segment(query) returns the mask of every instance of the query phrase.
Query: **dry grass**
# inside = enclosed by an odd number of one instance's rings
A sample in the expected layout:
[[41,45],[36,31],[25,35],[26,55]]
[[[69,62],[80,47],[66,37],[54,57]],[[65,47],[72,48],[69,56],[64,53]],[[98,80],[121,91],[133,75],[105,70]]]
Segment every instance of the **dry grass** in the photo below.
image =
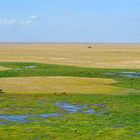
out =
[[[101,44],[103,45],[95,44],[97,45],[89,44],[91,45],[85,44],[8,44],[1,44],[0,47],[0,61],[11,61],[18,62],[16,61],[23,62],[40,62],[45,63],[62,64],[80,66],[94,67],[107,68],[113,68],[111,67],[118,68],[140,68],[140,45],[136,44],[128,44],[124,45],[118,44]],[[88,48],[88,46],[92,46],[92,48]]]
[[0,88],[5,90],[6,93],[27,93],[25,94],[35,93],[54,94],[54,93],[61,94],[64,92],[65,92],[68,94],[113,94],[120,93],[123,89],[116,87],[110,84],[112,84],[116,82],[116,81],[112,79],[93,78],[81,78],[63,77],[24,77],[21,77],[17,78],[1,78],[0,83]]
[[1,66],[0,67],[0,71],[6,70],[10,69],[2,66]]

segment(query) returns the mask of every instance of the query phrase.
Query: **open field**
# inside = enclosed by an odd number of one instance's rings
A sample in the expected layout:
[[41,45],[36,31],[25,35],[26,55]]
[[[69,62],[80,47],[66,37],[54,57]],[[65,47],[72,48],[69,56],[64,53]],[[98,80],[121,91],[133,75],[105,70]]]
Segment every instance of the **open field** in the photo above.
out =
[[[140,70],[140,46],[135,44],[123,45],[101,44],[103,45],[81,44],[27,44],[9,44],[1,45],[0,46],[0,89],[2,89],[0,92],[0,140],[53,140],[72,140],[70,139],[80,140],[140,140]],[[93,46],[92,48],[88,48],[88,46]]]
[[44,94],[59,94],[57,95],[66,94],[90,94],[118,94],[124,90],[125,89],[121,88],[111,85],[117,82],[116,81],[111,79],[92,78],[81,78],[63,77],[23,77],[17,78],[1,78],[0,81],[0,87],[7,93],[29,94],[39,94],[37,93]]
[[[15,119],[11,121],[10,116],[8,120],[0,119],[0,125],[1,123],[0,132],[0,138],[3,140],[10,140],[8,139],[17,140],[25,140],[29,139],[34,140],[34,139],[45,140],[53,140],[51,139],[59,140],[63,140],[67,139],[69,140],[73,139],[73,138],[77,140],[81,139],[90,140],[125,140],[123,139],[132,140],[140,140],[140,127],[139,123],[140,115],[140,96],[138,95],[113,96],[109,95],[76,95],[60,96],[40,94],[30,95],[25,94],[21,95],[17,94],[9,94],[4,96],[1,96],[0,101],[1,102],[0,107],[0,114],[6,114],[6,116],[17,115],[17,117],[22,114],[25,115],[30,114],[34,115],[38,114],[55,113],[61,113],[61,116],[52,117],[46,118],[40,118],[36,116],[32,117],[31,116],[27,122],[21,122]],[[68,102],[72,104],[84,105],[88,105],[97,112],[102,114],[84,114],[80,111],[75,113],[69,113],[66,111],[62,110],[55,106],[56,102]]]
[[[117,82],[112,84],[123,88],[124,87],[128,88],[129,89],[136,89],[140,90],[140,85],[139,87],[140,82],[140,78],[135,78],[119,76],[108,75],[108,73],[131,72],[130,73],[134,72],[139,73],[140,73],[140,70],[136,69],[114,69],[88,68],[72,66],[61,65],[47,64],[32,63],[28,63],[8,62],[1,62],[0,65],[10,69],[3,71],[0,72],[0,78],[20,77],[42,77],[55,76],[56,78],[61,76],[66,77],[77,77],[96,78],[104,78],[113,79]],[[2,84],[3,86],[3,83]]]
[[[56,64],[72,65],[77,66],[91,67],[106,68],[136,68],[140,68],[140,49],[139,44],[1,44],[0,47],[0,61],[7,62],[13,61],[14,62],[34,62]],[[88,46],[92,46],[92,48],[88,48]]]
[[10,69],[5,67],[0,66],[0,71],[6,70]]

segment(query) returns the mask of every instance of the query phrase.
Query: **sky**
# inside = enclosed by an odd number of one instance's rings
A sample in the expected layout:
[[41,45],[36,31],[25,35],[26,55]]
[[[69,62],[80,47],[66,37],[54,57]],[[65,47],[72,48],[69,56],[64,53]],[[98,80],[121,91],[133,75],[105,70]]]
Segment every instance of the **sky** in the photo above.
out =
[[0,42],[82,42],[105,43],[140,43],[140,0],[21,0],[0,0]]

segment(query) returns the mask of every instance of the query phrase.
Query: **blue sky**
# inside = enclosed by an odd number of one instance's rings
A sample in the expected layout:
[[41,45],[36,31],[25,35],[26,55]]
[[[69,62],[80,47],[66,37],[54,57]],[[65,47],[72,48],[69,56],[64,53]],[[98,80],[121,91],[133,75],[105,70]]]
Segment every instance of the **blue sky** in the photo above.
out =
[[0,42],[99,42],[103,43],[122,42],[129,42],[140,43],[140,0],[21,0],[0,0]]

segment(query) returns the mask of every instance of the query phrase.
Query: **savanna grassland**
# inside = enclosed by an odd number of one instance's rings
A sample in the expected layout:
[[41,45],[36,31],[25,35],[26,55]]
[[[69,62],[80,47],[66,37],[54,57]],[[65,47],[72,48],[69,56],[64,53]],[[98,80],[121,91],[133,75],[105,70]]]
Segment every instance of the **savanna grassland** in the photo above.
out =
[[[70,44],[33,44],[27,43],[29,44],[1,44],[0,47],[0,61],[3,62],[34,62],[55,64],[59,64],[75,66],[91,67],[106,68],[131,68],[135,69],[136,68],[140,68],[140,59],[139,55],[140,53],[140,49],[139,44]],[[89,46],[93,47],[90,49],[88,49],[88,45]]]
[[69,140],[73,139],[78,140],[140,140],[140,59],[140,44],[0,44],[0,89],[3,89],[0,92],[0,140],[49,140]]

